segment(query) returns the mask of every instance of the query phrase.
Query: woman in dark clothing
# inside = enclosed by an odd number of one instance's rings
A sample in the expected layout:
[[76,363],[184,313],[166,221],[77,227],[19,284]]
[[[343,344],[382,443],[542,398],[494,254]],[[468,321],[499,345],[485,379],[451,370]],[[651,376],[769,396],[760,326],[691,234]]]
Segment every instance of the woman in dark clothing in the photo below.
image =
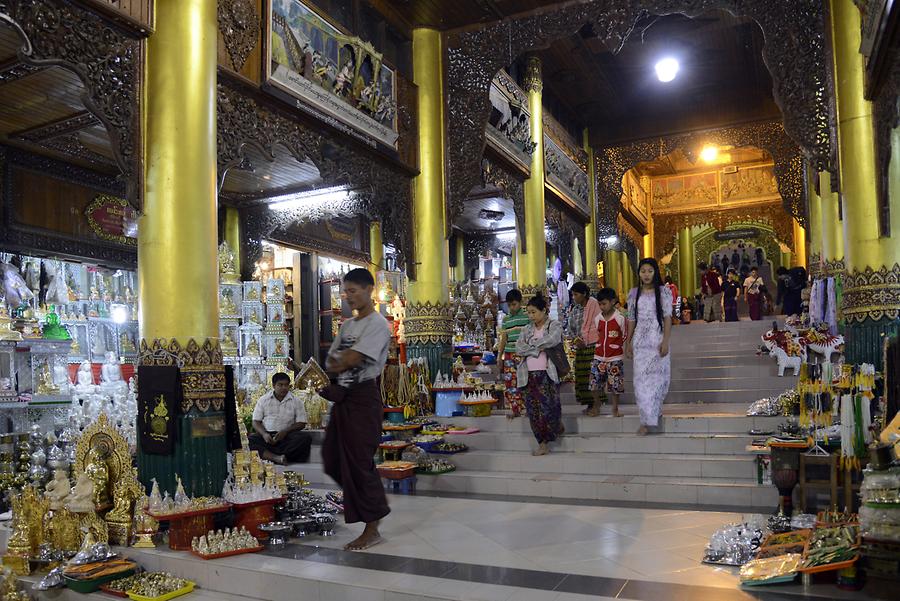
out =
[[724,317],[726,322],[734,322],[738,321],[737,306],[737,297],[741,290],[741,286],[738,280],[737,274],[734,269],[729,269],[726,278],[722,285],[723,293]]
[[787,288],[784,297],[784,314],[787,316],[800,315],[802,311],[802,290],[807,286],[807,274],[805,268],[801,267],[796,267],[789,270],[788,277]]
[[780,266],[776,271],[776,278],[777,288],[775,304],[779,313],[783,313],[783,306],[789,278],[788,271],[784,266]]

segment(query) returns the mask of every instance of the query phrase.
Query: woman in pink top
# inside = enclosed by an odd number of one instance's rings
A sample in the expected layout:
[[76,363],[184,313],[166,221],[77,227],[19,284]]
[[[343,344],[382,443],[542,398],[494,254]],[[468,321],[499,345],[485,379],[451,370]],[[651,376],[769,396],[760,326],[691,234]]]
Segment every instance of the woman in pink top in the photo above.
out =
[[591,366],[598,337],[596,322],[600,313],[599,302],[591,296],[589,287],[583,282],[576,282],[571,289],[573,301],[581,307],[581,324],[573,324],[578,328],[574,343],[576,349],[574,367],[576,401],[586,406],[585,414],[589,412],[593,406],[594,400],[590,387]]
[[516,343],[516,353],[523,358],[519,365],[517,375],[517,383],[523,394],[525,406],[532,430],[539,446],[533,455],[543,455],[549,453],[549,443],[555,440],[563,431],[559,393],[559,378],[556,365],[548,358],[546,350],[558,346],[562,340],[562,328],[559,322],[549,318],[547,301],[539,294],[529,301],[526,310],[531,321],[521,332]]

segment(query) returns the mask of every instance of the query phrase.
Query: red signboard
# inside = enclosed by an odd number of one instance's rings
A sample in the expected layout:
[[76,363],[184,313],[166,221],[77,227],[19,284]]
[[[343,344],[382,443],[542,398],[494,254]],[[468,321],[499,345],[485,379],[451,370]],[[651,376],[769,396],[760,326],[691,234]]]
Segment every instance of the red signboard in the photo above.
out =
[[85,210],[86,217],[91,228],[98,236],[104,239],[130,245],[135,245],[137,241],[137,227],[138,213],[123,199],[106,195],[98,195]]

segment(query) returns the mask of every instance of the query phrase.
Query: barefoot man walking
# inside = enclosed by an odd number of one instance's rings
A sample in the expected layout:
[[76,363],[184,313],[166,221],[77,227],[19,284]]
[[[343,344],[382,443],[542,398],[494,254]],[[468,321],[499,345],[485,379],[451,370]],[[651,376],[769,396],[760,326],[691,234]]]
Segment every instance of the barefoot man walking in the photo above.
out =
[[380,389],[376,382],[385,365],[390,339],[389,327],[385,318],[374,310],[373,297],[374,280],[368,271],[360,268],[349,271],[343,278],[343,289],[347,302],[357,315],[345,321],[331,347],[326,362],[326,368],[334,382],[324,394],[333,404],[322,450],[325,472],[342,487],[344,494],[344,513],[346,523],[365,522],[365,528],[360,536],[345,546],[346,550],[364,550],[382,541],[378,528],[380,520],[390,512],[381,480],[373,459],[381,439],[383,410]]

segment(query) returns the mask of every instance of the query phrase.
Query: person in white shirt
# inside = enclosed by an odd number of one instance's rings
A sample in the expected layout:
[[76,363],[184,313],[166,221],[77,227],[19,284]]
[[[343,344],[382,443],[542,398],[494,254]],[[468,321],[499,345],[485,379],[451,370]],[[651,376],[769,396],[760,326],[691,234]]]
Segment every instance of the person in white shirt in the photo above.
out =
[[252,415],[252,424],[255,432],[249,435],[248,440],[250,448],[260,453],[262,458],[278,464],[308,462],[310,454],[312,438],[308,432],[304,432],[307,418],[303,403],[290,393],[291,379],[287,374],[279,372],[272,377],[273,389],[258,399]]
[[745,279],[743,284],[745,295],[745,300],[748,305],[751,320],[762,320],[762,288],[765,286],[763,280],[759,273],[758,268],[752,268],[749,276]]

